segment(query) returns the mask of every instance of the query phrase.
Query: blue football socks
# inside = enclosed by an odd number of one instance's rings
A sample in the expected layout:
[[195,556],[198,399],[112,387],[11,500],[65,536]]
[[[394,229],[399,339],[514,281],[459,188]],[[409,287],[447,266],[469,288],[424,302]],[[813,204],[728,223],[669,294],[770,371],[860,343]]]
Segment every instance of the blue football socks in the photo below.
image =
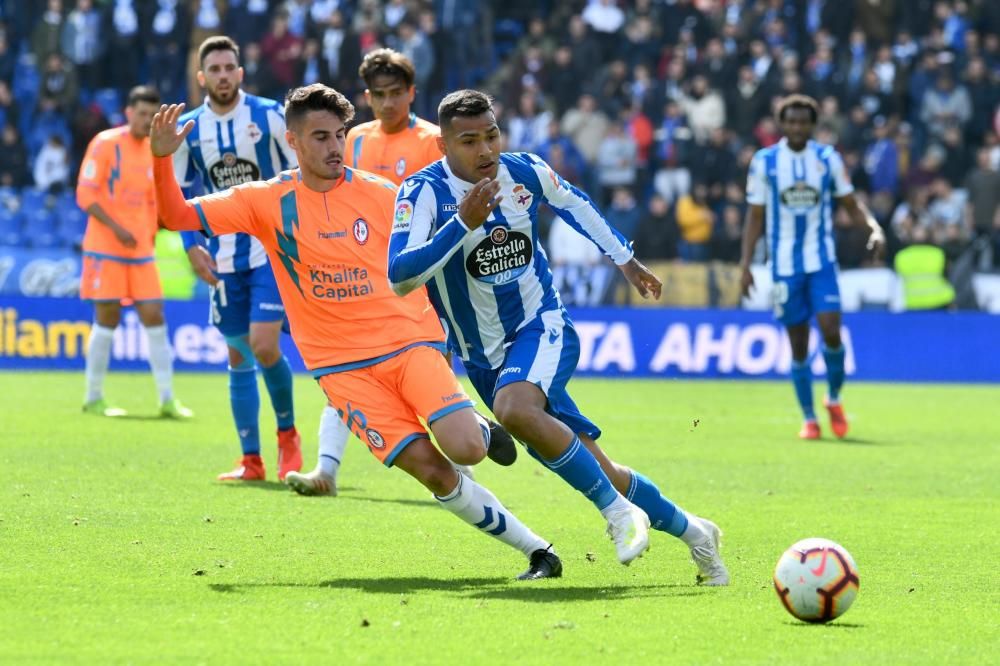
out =
[[244,455],[259,455],[260,451],[258,420],[259,407],[260,403],[255,368],[251,363],[249,367],[229,368],[229,385],[231,409],[242,449]]
[[654,483],[646,477],[632,469],[630,487],[625,497],[640,508],[648,515],[653,529],[663,531],[677,537],[681,537],[688,525],[687,515],[662,494]]
[[532,451],[533,456],[590,500],[600,510],[607,508],[619,495],[593,455],[575,435],[568,448],[555,460],[545,460]]
[[839,393],[843,385],[845,378],[845,349],[843,345],[836,349],[824,347],[823,353],[827,369],[828,390],[828,394],[831,400],[835,401],[839,401]]
[[816,418],[813,404],[812,387],[812,374],[808,359],[801,361],[792,361],[791,368],[791,375],[797,398],[804,416],[806,420],[815,420]]
[[275,413],[278,430],[286,430],[294,426],[293,393],[293,377],[289,362],[283,355],[276,364],[262,369],[262,373]]

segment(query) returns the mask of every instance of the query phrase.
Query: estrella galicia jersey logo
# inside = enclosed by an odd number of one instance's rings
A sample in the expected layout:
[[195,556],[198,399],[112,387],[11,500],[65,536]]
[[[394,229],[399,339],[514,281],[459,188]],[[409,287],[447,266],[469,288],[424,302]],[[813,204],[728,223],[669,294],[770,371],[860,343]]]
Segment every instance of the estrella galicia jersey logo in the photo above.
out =
[[213,185],[217,191],[224,190],[236,185],[260,180],[260,172],[258,166],[252,162],[238,157],[233,152],[227,152],[222,155],[221,160],[209,167],[209,176]]
[[818,190],[804,183],[796,183],[795,185],[782,191],[780,197],[783,205],[791,209],[804,210],[812,208],[818,205],[820,201],[820,194]]
[[531,239],[525,234],[502,227],[495,227],[466,257],[466,267],[469,274],[480,281],[495,285],[506,284],[519,278],[527,269],[532,260],[533,250]]

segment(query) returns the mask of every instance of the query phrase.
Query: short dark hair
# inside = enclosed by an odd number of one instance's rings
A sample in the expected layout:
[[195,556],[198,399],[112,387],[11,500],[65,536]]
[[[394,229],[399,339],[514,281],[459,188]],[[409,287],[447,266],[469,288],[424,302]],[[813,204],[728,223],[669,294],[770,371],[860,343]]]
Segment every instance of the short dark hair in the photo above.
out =
[[127,98],[127,107],[135,107],[138,102],[145,102],[158,105],[161,100],[159,93],[155,87],[147,85],[140,85],[132,88],[129,92]]
[[401,79],[407,88],[413,85],[415,78],[415,67],[409,57],[397,51],[387,48],[382,48],[369,52],[364,58],[357,73],[369,88],[377,76],[386,75]]
[[217,35],[208,38],[203,41],[199,48],[199,64],[202,66],[207,55],[215,51],[229,51],[233,52],[238,62],[240,58],[240,51],[239,47],[234,40],[227,36],[221,35]]
[[320,83],[313,84],[292,89],[286,96],[284,109],[286,125],[290,127],[299,123],[309,111],[328,111],[336,115],[346,125],[353,119],[355,110],[350,101],[342,94],[333,88]]
[[438,124],[443,127],[449,126],[455,117],[474,117],[493,111],[492,99],[489,95],[476,90],[466,89],[450,93],[440,103],[438,109]]
[[816,123],[819,116],[819,106],[815,99],[806,95],[798,94],[793,94],[785,97],[779,102],[777,113],[777,117],[779,121],[783,121],[786,111],[790,109],[806,109],[810,111],[812,123]]

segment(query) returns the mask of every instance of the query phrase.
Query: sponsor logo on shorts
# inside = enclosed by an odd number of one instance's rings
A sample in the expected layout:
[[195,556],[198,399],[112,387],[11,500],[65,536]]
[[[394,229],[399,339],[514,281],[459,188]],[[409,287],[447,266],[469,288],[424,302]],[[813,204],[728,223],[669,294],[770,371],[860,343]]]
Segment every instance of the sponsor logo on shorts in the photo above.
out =
[[365,431],[368,442],[373,448],[382,449],[385,447],[385,441],[382,435],[376,430],[370,428]]
[[443,396],[441,399],[443,403],[454,402],[452,401],[463,399],[465,394],[458,392],[447,396]]
[[283,312],[285,309],[282,303],[259,303],[258,306],[260,310],[270,311],[274,311]]
[[499,373],[498,379],[503,377],[508,374],[519,373],[523,372],[521,367],[508,367]]

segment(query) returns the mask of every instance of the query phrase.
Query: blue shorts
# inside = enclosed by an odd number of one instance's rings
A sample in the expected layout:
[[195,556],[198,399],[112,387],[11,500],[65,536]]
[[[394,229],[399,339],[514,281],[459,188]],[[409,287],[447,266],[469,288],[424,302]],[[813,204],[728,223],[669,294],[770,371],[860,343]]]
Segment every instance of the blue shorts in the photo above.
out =
[[280,321],[285,318],[285,311],[270,264],[266,264],[257,268],[219,275],[219,283],[211,289],[210,308],[210,323],[216,326],[224,336],[240,336],[248,333],[250,323]]
[[583,433],[596,440],[601,435],[600,429],[582,414],[566,390],[566,385],[576,368],[580,352],[579,339],[566,312],[562,310],[545,312],[521,329],[507,349],[503,365],[494,369],[477,367],[469,363],[465,364],[469,379],[482,399],[492,410],[496,393],[503,387],[515,382],[526,381],[538,386],[547,397],[546,411],[567,426],[575,433]]
[[774,277],[772,300],[775,318],[786,326],[792,326],[806,322],[813,316],[821,312],[840,311],[841,303],[837,278],[837,269],[833,264],[817,272],[785,277]]

